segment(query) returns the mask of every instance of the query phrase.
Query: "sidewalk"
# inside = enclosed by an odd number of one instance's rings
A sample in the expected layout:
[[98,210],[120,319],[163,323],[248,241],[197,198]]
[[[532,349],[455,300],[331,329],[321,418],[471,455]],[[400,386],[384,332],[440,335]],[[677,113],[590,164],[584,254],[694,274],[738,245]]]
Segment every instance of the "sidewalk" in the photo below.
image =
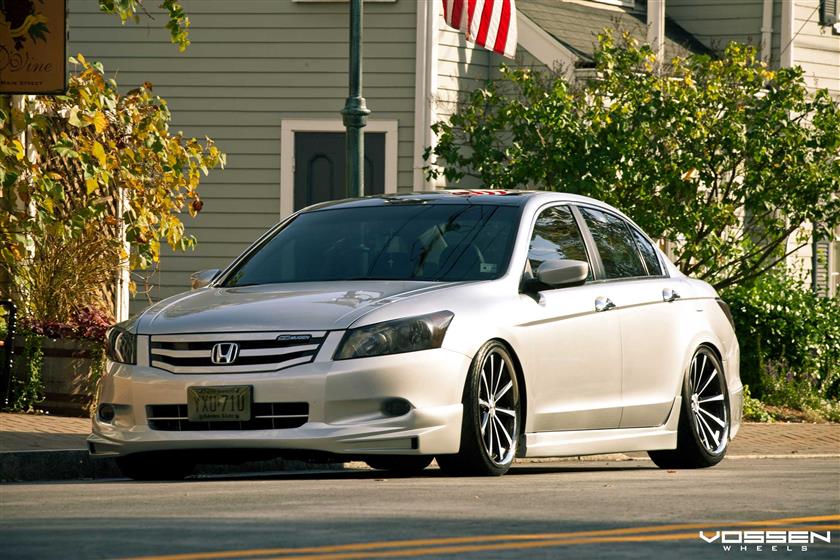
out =
[[[20,414],[0,413],[0,480],[48,480],[82,478],[101,478],[119,475],[111,460],[92,460],[88,457],[85,441],[90,429],[90,419]],[[727,457],[733,459],[752,457],[802,457],[825,456],[840,457],[840,424],[758,424],[746,423],[730,446]],[[297,462],[278,461],[260,465],[253,464],[244,468],[271,470],[279,470],[291,468],[337,468],[336,465],[309,465]],[[612,460],[644,459],[644,453],[633,453],[628,455],[616,454],[608,456]],[[213,467],[211,472],[224,472],[225,467]],[[235,471],[242,472],[238,466]]]

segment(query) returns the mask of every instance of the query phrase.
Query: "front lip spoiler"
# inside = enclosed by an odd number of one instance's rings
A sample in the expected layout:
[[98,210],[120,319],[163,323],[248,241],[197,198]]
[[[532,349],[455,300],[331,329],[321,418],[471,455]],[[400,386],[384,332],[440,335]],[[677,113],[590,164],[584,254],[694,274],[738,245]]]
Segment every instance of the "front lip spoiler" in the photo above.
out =
[[98,457],[114,457],[139,452],[162,451],[186,451],[216,449],[226,452],[231,449],[250,449],[281,455],[289,450],[304,450],[342,455],[387,454],[411,455],[426,454],[455,453],[459,449],[463,405],[457,404],[412,409],[408,414],[398,417],[364,421],[353,424],[328,424],[321,422],[310,422],[298,428],[273,430],[178,431],[156,431],[145,428],[137,431],[119,428],[95,420],[93,432],[87,439],[90,455]]

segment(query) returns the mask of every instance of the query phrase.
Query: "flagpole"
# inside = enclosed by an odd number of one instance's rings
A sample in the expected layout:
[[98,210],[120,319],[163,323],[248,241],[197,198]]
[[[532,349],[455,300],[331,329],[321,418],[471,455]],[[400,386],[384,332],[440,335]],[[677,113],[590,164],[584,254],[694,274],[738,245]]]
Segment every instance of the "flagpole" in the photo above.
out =
[[350,0],[349,45],[349,95],[341,112],[346,130],[346,196],[351,197],[358,197],[363,195],[364,177],[364,154],[363,133],[362,129],[366,124],[367,117],[370,113],[362,96],[362,31],[363,7],[362,0]]

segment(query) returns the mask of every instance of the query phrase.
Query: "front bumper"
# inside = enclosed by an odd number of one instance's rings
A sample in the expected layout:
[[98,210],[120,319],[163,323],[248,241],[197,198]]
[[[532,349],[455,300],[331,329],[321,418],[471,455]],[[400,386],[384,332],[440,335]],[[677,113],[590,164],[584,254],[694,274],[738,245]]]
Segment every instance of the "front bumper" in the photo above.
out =
[[[329,349],[323,349],[313,362],[270,373],[220,374],[174,374],[146,365],[109,364],[109,371],[100,381],[98,403],[114,403],[117,413],[112,422],[105,422],[94,416],[91,435],[88,439],[90,453],[95,456],[117,456],[146,451],[238,449],[313,451],[356,456],[384,454],[426,455],[458,452],[460,442],[463,388],[470,363],[470,357],[450,350],[438,349],[403,354],[332,362]],[[252,385],[254,402],[306,402],[309,406],[308,421],[298,428],[262,430],[174,431],[153,430],[147,425],[147,405],[186,404],[187,386]],[[406,399],[413,405],[408,414],[389,418],[381,410],[382,401],[394,397]]]
[[730,418],[730,439],[734,438],[739,431],[742,423],[742,419],[744,399],[744,392],[742,383],[740,377],[740,348],[737,339],[733,338],[733,342],[729,346],[729,351],[725,358],[724,372],[726,372],[727,386],[729,394]]

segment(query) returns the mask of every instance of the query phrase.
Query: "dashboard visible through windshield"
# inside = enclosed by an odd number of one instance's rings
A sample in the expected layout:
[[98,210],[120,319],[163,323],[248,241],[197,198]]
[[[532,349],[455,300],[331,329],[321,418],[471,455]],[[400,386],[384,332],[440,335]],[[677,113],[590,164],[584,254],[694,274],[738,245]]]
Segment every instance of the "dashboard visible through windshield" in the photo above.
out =
[[521,211],[519,207],[464,204],[414,204],[410,205],[327,209],[300,214],[239,263],[222,285],[228,287],[273,283],[366,280],[472,281],[496,279],[506,272]]

